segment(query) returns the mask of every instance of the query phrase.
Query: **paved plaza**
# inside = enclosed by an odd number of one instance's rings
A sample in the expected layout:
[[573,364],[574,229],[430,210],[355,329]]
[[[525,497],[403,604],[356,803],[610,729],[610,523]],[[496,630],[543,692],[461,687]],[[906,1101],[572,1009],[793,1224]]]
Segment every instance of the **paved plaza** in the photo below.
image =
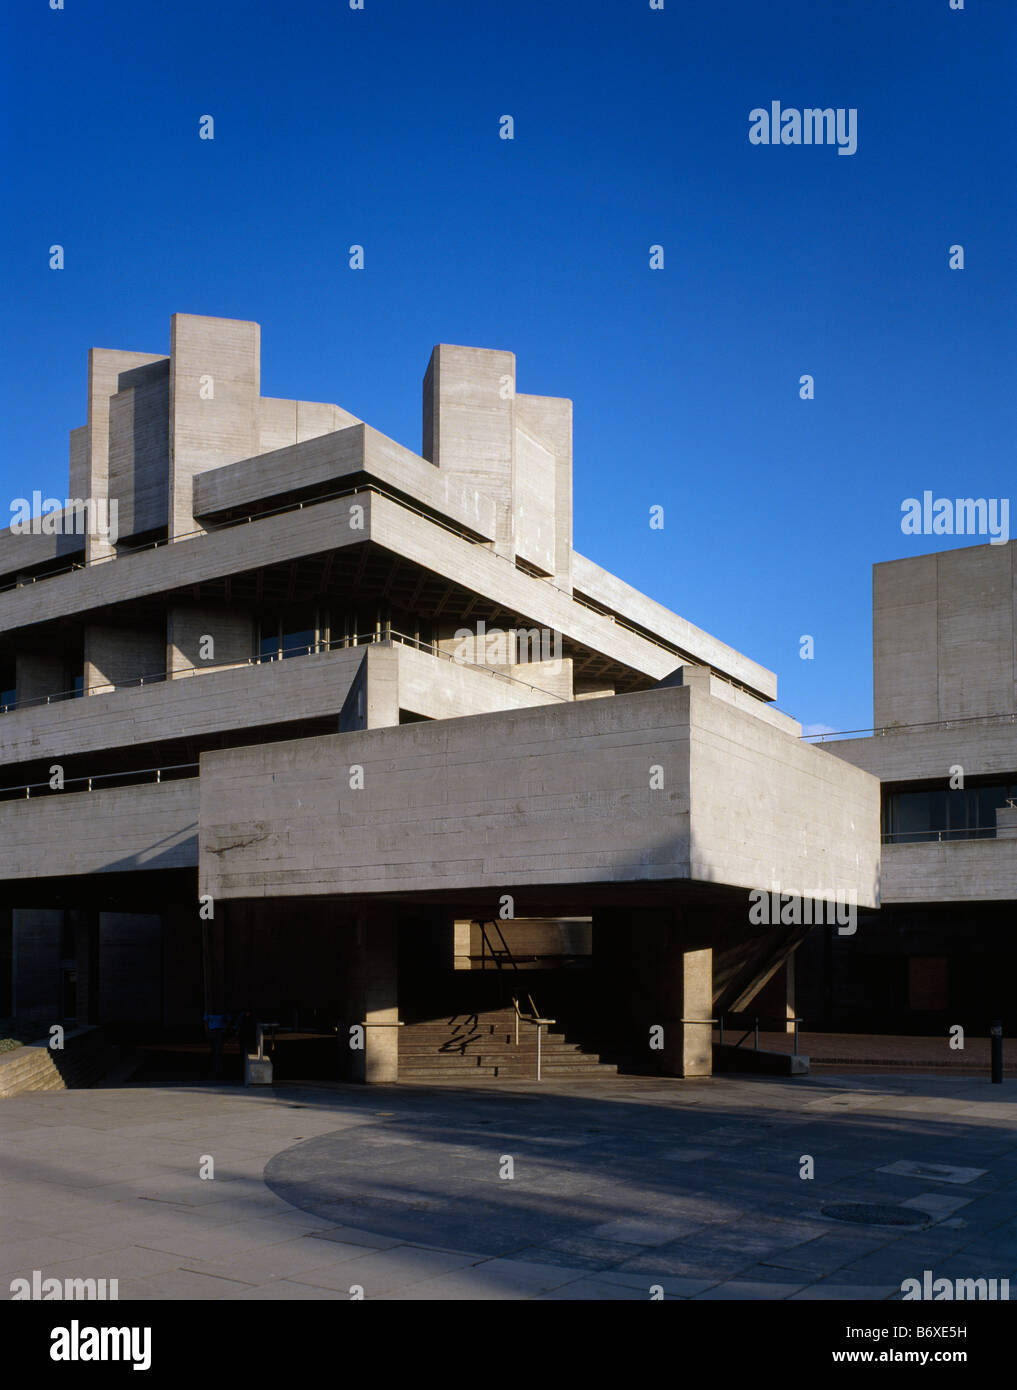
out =
[[[1009,1278],[1017,1289],[1017,1100],[983,1078],[885,1074],[774,1079],[721,1077],[687,1081],[627,1077],[602,1081],[374,1087],[295,1085],[261,1091],[222,1086],[138,1086],[25,1095],[0,1102],[3,1191],[2,1295],[15,1277],[117,1278],[120,1299],[650,1299],[655,1285],[670,1299],[894,1299],[907,1277]],[[912,1224],[859,1225],[833,1219],[824,1209],[857,1203],[892,1208],[881,1220]],[[815,1177],[800,1177],[809,1155]]]

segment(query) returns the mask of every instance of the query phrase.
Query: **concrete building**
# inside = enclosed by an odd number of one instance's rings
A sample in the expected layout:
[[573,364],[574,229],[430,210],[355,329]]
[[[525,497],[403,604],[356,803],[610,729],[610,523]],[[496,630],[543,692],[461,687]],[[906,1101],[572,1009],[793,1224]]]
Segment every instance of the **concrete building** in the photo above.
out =
[[[421,453],[393,442],[339,406],[262,397],[258,324],[176,314],[169,356],[94,349],[89,356],[87,422],[70,433],[70,497],[38,534],[0,534],[0,915],[13,1013],[200,1035],[202,1013],[247,1008],[304,1038],[331,1037],[336,1072],[379,1082],[466,1065],[482,1076],[530,1066],[538,1014],[556,1019],[548,1066],[577,1069],[605,1058],[680,1076],[710,1071],[710,1019],[742,1008],[781,973],[805,933],[800,915],[761,922],[751,908],[761,889],[794,896],[818,911],[878,904],[879,784],[873,774],[800,739],[800,725],[774,707],[775,675],[635,590],[572,548],[572,402],[519,392],[511,352],[438,345],[424,375]],[[524,1017],[520,1044],[514,1042],[515,998]]]
[[881,912],[861,915],[857,934],[849,940],[818,931],[799,957],[799,1006],[813,1023],[918,1033],[943,1031],[955,1023],[982,1033],[995,1017],[1017,1029],[1017,638],[1017,542],[961,548],[873,566],[874,731],[867,736],[826,741],[829,751],[879,777],[882,785]]

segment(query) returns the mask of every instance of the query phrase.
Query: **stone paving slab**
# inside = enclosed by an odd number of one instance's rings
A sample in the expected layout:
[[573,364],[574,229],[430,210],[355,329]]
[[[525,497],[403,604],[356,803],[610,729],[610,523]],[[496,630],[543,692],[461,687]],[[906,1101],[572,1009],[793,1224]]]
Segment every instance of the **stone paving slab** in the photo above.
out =
[[[118,1278],[121,1299],[348,1299],[355,1284],[375,1299],[649,1300],[658,1286],[666,1299],[886,1299],[899,1296],[900,1282],[929,1268],[939,1277],[1017,1277],[1017,1104],[980,1077],[873,1075],[705,1079],[694,1082],[647,1078],[372,1088],[304,1084],[253,1092],[229,1086],[145,1087],[29,1094],[0,1102],[1,1297],[14,1277]],[[844,1225],[824,1215],[824,1206],[844,1202],[881,1203],[926,1212],[931,1223],[920,1229]],[[936,1169],[979,1170],[964,1184],[935,1180]],[[215,1160],[215,1179],[201,1180],[198,1165],[206,1153]],[[800,1179],[800,1157],[815,1158],[816,1178]],[[513,1177],[500,1175],[505,1155],[513,1158]]]

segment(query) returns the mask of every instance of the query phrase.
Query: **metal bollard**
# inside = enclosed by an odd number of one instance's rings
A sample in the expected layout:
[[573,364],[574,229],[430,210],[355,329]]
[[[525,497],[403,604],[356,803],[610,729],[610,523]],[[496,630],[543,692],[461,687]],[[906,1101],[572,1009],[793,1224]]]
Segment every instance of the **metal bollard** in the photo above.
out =
[[1001,1084],[1003,1080],[1003,1043],[1002,1022],[997,1020],[993,1022],[990,1028],[991,1052],[991,1083],[996,1084]]

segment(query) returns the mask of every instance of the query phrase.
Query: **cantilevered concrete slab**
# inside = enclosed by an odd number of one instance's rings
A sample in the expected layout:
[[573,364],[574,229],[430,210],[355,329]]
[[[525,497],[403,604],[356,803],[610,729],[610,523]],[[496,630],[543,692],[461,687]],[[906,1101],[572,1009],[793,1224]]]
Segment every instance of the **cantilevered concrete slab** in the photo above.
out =
[[864,907],[878,902],[879,790],[875,779],[698,689],[686,686],[634,695],[204,755],[201,763],[201,889],[218,899],[485,889],[495,903],[516,885],[622,883],[681,880],[830,898],[850,891]]

